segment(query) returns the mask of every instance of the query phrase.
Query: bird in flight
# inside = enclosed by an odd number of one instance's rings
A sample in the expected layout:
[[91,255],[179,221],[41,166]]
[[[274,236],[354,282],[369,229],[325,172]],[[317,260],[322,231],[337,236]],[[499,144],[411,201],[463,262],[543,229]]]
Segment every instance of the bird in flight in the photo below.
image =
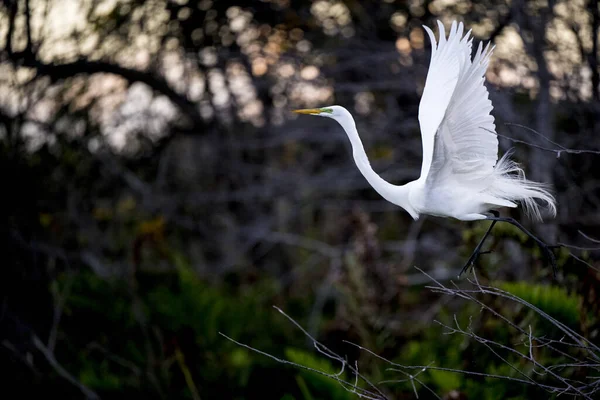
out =
[[424,26],[432,45],[430,64],[419,108],[418,117],[421,132],[423,157],[420,178],[402,185],[395,185],[384,180],[372,169],[351,114],[343,107],[336,105],[321,108],[293,110],[294,112],[331,118],[337,121],[345,131],[351,143],[354,161],[362,174],[373,188],[386,200],[401,207],[415,220],[424,215],[451,218],[463,221],[490,220],[491,224],[462,270],[460,275],[472,266],[481,252],[481,248],[496,222],[502,221],[515,225],[535,241],[549,260],[556,275],[556,262],[551,247],[532,234],[513,218],[499,216],[497,209],[503,207],[515,208],[519,203],[531,219],[542,221],[542,208],[553,216],[557,215],[555,200],[545,184],[528,180],[519,165],[510,159],[510,151],[498,160],[498,141],[495,129],[494,118],[490,113],[493,108],[484,84],[486,71],[493,49],[488,42],[484,49],[481,42],[472,59],[471,55],[472,39],[470,30],[463,36],[463,24],[453,21],[447,39],[443,23],[437,20],[439,32],[439,43],[430,27]]

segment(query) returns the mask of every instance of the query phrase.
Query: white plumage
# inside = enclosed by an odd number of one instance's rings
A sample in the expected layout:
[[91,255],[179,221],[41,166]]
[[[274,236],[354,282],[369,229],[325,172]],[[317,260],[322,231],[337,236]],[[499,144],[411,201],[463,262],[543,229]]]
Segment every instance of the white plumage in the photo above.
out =
[[[425,213],[453,217],[463,220],[474,220],[487,218],[482,213],[498,207],[516,207],[520,201],[529,215],[537,220],[541,220],[540,208],[535,199],[541,200],[547,207],[551,215],[556,215],[554,199],[543,185],[526,179],[522,169],[510,159],[510,153],[505,154],[498,162],[498,141],[491,112],[493,108],[484,84],[486,71],[493,50],[488,42],[486,48],[480,43],[472,61],[470,31],[462,37],[463,25],[453,22],[447,41],[443,24],[438,21],[440,39],[437,45],[434,34],[429,27],[425,27],[432,44],[432,53],[429,71],[419,110],[419,120],[422,132],[423,150],[423,162],[421,178],[424,193]],[[448,209],[448,201],[454,205],[452,210]],[[453,195],[439,195],[445,191]]]
[[318,109],[294,110],[298,113],[323,116],[335,119],[344,128],[351,142],[355,161],[362,174],[381,196],[406,210],[416,220],[422,214],[454,218],[465,221],[494,219],[485,214],[500,207],[516,207],[520,202],[531,219],[541,220],[541,210],[544,206],[550,215],[556,216],[555,200],[544,184],[527,180],[523,171],[515,162],[510,160],[510,152],[498,160],[498,143],[493,117],[490,113],[493,108],[484,84],[485,75],[493,48],[488,44],[484,49],[481,43],[471,59],[472,38],[469,31],[463,37],[463,24],[453,22],[447,39],[443,24],[438,21],[439,33],[439,43],[430,28],[425,27],[432,44],[431,60],[418,114],[424,151],[420,178],[404,185],[394,185],[382,179],[371,167],[351,115],[346,109],[340,106],[331,106]]

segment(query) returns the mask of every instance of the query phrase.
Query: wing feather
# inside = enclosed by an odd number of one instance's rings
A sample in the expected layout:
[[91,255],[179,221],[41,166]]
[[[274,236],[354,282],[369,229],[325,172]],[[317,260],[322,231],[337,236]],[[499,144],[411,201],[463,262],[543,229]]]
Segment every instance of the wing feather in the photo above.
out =
[[[493,49],[489,43],[484,47],[480,43],[471,61],[469,32],[461,39],[462,26],[453,24],[447,41],[442,24],[438,22],[440,37],[437,47],[432,30],[425,27],[432,42],[432,55],[425,89],[419,110],[419,121],[421,126],[423,149],[423,163],[420,181],[425,204],[438,215],[450,215],[460,218],[468,217],[475,210],[487,209],[491,206],[515,207],[517,202],[522,203],[528,214],[537,220],[541,220],[540,206],[535,200],[543,201],[551,215],[556,215],[555,199],[544,184],[527,180],[522,169],[510,159],[508,152],[498,161],[498,140],[495,130],[494,117],[490,114],[493,109],[485,83],[485,75]],[[455,198],[450,200],[443,195],[452,189],[472,195],[476,194],[475,202],[462,204]]]
[[[458,60],[458,72],[456,72],[457,65],[454,60],[447,65],[448,55],[443,62],[434,62],[433,55],[429,74],[433,77],[440,75],[456,76],[455,82],[440,90],[441,96],[436,103],[429,99],[438,94],[438,87],[432,85],[426,101],[425,92],[420,107],[420,122],[423,140],[424,163],[420,180],[430,180],[451,174],[460,176],[461,182],[466,183],[471,180],[477,180],[491,174],[498,159],[498,141],[495,131],[494,119],[491,113],[493,108],[484,84],[486,72],[493,49],[489,43],[484,49],[481,42],[471,61],[471,47],[470,30],[462,39],[452,38],[452,31],[446,43],[441,40],[435,52],[450,51],[455,53]],[[451,85],[452,90],[448,98],[447,92]],[[425,159],[430,163],[425,166]],[[440,35],[444,36],[441,28]]]
[[422,135],[423,159],[421,174],[421,179],[426,179],[433,159],[435,135],[443,119],[457,85],[460,75],[465,63],[470,59],[471,49],[471,42],[468,38],[470,31],[461,39],[464,24],[453,22],[447,40],[444,25],[438,20],[439,43],[437,43],[433,32],[429,27],[423,26],[431,40],[432,50],[430,64],[420,105],[418,117]]
[[480,43],[472,63],[462,71],[444,118],[439,128],[434,149],[433,162],[430,171],[439,173],[443,165],[446,171],[456,176],[460,174],[460,181],[466,184],[470,181],[479,181],[491,175],[498,160],[498,140],[495,131],[494,117],[490,114],[493,108],[484,84],[486,71],[492,50],[488,44],[484,50]]

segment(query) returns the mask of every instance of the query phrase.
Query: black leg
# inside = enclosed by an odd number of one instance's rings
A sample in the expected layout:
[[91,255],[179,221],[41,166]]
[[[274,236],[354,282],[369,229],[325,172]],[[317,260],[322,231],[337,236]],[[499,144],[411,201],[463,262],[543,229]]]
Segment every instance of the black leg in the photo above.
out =
[[[463,275],[469,268],[473,266],[478,257],[481,253],[481,248],[492,230],[497,221],[493,220],[491,224],[471,255],[459,274],[459,277]],[[496,217],[499,217],[499,213],[494,210],[490,212]]]
[[535,241],[540,247],[543,253],[550,263],[552,267],[553,273],[554,278],[556,278],[557,268],[556,263],[556,259],[553,252],[550,250],[556,246],[550,246],[545,243],[537,237],[531,233],[517,221],[512,218],[508,217],[499,217],[496,215],[493,217],[489,217],[486,219],[496,222],[498,221],[507,222],[517,227],[524,233],[529,237]]

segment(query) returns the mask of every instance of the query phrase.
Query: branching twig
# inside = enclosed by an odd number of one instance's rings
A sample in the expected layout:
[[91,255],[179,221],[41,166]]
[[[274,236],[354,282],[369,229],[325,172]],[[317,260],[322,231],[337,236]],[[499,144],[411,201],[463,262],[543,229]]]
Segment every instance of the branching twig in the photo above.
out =
[[82,393],[89,399],[100,399],[100,397],[92,390],[83,384],[78,380],[63,367],[60,364],[56,359],[52,351],[47,348],[38,337],[34,335],[32,339],[34,345],[44,356],[48,362],[54,369],[58,374],[75,386],[77,386]]
[[74,279],[72,274],[69,274],[64,289],[62,293],[58,292],[56,296],[57,296],[55,303],[53,321],[48,340],[48,349],[52,352],[54,352],[57,337],[58,333],[58,328],[66,300],[68,298],[71,288]]
[[[499,379],[537,387],[549,393],[576,395],[586,399],[592,399],[594,394],[600,389],[600,378],[593,376],[587,376],[594,381],[589,383],[562,376],[558,373],[565,368],[585,368],[600,372],[600,348],[596,345],[537,307],[509,292],[493,287],[482,285],[476,276],[468,281],[473,285],[473,289],[461,289],[455,283],[453,288],[447,287],[420,269],[414,267],[433,282],[436,286],[427,286],[431,291],[460,298],[476,304],[514,329],[526,338],[522,345],[528,346],[525,353],[510,345],[500,343],[477,334],[470,323],[465,330],[461,326],[455,314],[454,319],[454,326],[435,321],[446,329],[448,334],[461,334],[483,345],[503,363],[510,367],[518,377],[433,366],[433,361],[427,365],[407,366],[393,362],[357,344],[347,341],[343,341],[392,366],[386,370],[402,373],[406,379],[393,379],[380,381],[379,384],[409,382],[416,397],[418,397],[417,382],[439,399],[439,395],[418,377],[428,370],[435,370],[462,374],[469,376]],[[234,340],[222,333],[221,335],[238,345],[268,357],[278,362],[318,373],[336,381],[346,389],[364,398],[375,399],[385,399],[383,393],[363,376],[358,373],[358,364],[350,365],[345,358],[338,355],[320,343],[297,322],[277,307],[274,307],[302,332],[311,341],[318,352],[328,358],[339,362],[341,367],[338,373],[328,373],[282,359]],[[533,327],[529,325],[527,331],[478,298],[477,295],[491,296],[515,302],[531,310],[560,330],[565,335],[558,340],[535,335]],[[545,365],[534,353],[534,349],[545,349],[567,359],[567,362],[553,365]],[[356,380],[353,384],[340,378],[347,367],[355,376]],[[569,348],[585,352],[585,357],[581,359],[567,353]],[[373,390],[367,391],[358,387],[359,377]],[[523,361],[514,362],[506,356],[511,355]],[[530,364],[534,370],[524,369]],[[558,346],[568,347],[562,351]],[[568,337],[571,341],[564,341]]]
[[600,150],[576,149],[570,149],[563,146],[542,135],[542,134],[531,128],[518,124],[505,123],[508,125],[517,126],[532,132],[559,148],[560,149],[554,149],[547,147],[542,146],[529,142],[522,140],[517,139],[495,132],[484,127],[480,127],[480,128],[493,134],[497,136],[508,140],[514,143],[520,143],[535,148],[545,151],[551,152],[555,153],[557,158],[561,158],[560,157],[562,153],[573,154],[591,154],[600,155]]
[[234,343],[249,350],[267,357],[279,363],[310,371],[332,379],[336,381],[347,390],[357,394],[359,397],[376,400],[387,399],[385,396],[359,388],[350,382],[347,381],[340,378],[338,374],[332,374],[286,360],[272,355],[237,341],[221,332],[219,334]]

